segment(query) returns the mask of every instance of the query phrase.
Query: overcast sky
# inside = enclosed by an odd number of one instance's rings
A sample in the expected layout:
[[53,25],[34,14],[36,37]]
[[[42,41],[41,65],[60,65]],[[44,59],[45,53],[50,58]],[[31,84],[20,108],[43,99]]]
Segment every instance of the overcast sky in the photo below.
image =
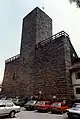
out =
[[0,0],[0,82],[2,81],[4,73],[5,63],[5,59],[7,59],[18,54],[19,54],[20,48],[21,37],[22,25],[22,20],[24,16],[28,14],[31,10],[38,6],[39,7],[42,9],[43,6],[44,8],[44,12],[46,13],[52,18],[53,22],[53,34],[54,34],[62,30],[66,31],[69,35],[72,43],[79,57],[80,55],[80,46],[79,48],[80,42],[80,9],[76,8],[76,6],[75,4],[71,4],[67,1],[69,0]]

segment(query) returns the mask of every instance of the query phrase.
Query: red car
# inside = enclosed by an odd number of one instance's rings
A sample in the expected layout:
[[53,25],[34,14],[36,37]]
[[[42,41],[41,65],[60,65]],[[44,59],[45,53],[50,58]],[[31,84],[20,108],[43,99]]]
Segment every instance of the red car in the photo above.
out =
[[51,106],[50,111],[51,109],[52,114],[54,112],[62,112],[60,113],[66,112],[66,111],[69,107],[65,104],[62,102],[54,102]]
[[36,110],[41,111],[48,111],[46,112],[50,111],[51,106],[51,102],[49,101],[38,101],[36,105],[35,104]]

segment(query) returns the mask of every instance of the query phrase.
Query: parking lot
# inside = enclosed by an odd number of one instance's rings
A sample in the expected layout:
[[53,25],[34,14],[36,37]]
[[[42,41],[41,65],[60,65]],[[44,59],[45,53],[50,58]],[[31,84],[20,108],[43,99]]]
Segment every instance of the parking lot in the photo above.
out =
[[[15,118],[12,119],[68,119],[66,113],[62,115],[63,114],[59,115],[61,114],[54,114],[46,113],[42,113],[34,111],[26,111],[25,109],[21,109],[21,111],[17,114],[16,114]],[[7,117],[3,118],[0,118],[1,119],[11,119]]]

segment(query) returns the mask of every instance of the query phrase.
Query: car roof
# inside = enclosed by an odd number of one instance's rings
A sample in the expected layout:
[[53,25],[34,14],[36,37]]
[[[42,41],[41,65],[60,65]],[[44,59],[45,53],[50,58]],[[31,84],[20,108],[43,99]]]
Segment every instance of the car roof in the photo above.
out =
[[37,101],[35,100],[30,100],[27,102],[32,101]]
[[10,102],[8,103],[13,103],[12,100],[0,100],[0,102],[5,103]]
[[34,100],[30,100],[26,103],[33,102],[34,103],[35,102],[36,103],[38,101]]
[[73,103],[76,104],[80,104],[80,103]]
[[55,103],[64,103],[62,102],[52,102]]
[[40,100],[40,102],[51,102],[48,100]]

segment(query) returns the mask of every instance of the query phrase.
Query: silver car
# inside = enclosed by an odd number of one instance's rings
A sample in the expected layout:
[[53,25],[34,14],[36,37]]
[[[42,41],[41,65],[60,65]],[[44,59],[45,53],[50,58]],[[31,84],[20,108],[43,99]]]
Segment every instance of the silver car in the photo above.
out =
[[74,103],[72,107],[72,108],[67,109],[67,114],[69,119],[78,118],[80,119],[80,103]]
[[0,100],[0,116],[5,116],[9,115],[12,119],[14,117],[16,113],[20,112],[20,106],[15,106],[13,102],[10,100]]

